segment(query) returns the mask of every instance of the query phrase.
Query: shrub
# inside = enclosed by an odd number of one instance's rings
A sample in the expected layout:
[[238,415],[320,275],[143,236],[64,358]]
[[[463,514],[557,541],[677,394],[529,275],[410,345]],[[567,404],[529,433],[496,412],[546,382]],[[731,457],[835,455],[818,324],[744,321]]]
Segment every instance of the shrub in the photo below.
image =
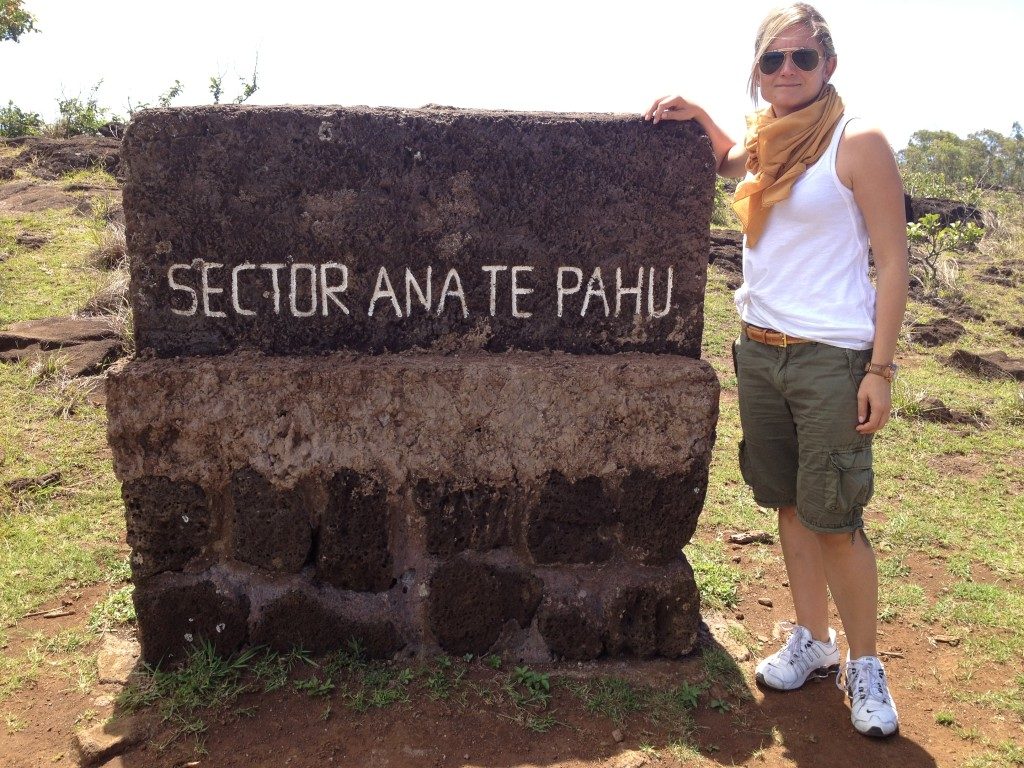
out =
[[44,124],[40,115],[33,112],[25,112],[15,105],[13,101],[9,101],[7,107],[0,107],[0,137],[10,138],[35,134],[39,133]]
[[918,267],[923,285],[927,289],[933,289],[941,272],[945,274],[952,271],[943,265],[945,253],[963,253],[974,248],[984,235],[984,230],[973,222],[955,222],[945,226],[941,222],[939,214],[926,214],[919,221],[907,224],[907,234],[910,245],[910,259],[912,266]]
[[54,135],[65,138],[77,135],[92,134],[98,133],[101,128],[109,122],[108,109],[99,105],[96,94],[103,81],[99,81],[90,91],[87,97],[77,96],[66,98],[58,99],[58,105],[59,117],[52,127],[52,131]]

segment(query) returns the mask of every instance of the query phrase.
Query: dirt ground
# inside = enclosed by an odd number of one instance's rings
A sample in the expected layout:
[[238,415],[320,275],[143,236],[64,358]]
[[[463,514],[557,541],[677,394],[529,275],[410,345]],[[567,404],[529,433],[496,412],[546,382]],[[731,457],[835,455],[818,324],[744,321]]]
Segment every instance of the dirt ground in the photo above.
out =
[[[631,768],[680,765],[857,766],[887,762],[900,766],[959,766],[966,760],[964,740],[934,720],[963,653],[960,646],[929,642],[930,627],[880,624],[879,649],[889,653],[887,664],[902,722],[899,736],[877,742],[854,733],[844,698],[831,679],[809,682],[800,692],[764,693],[751,682],[755,658],[738,663],[753,699],[743,703],[734,698],[732,711],[720,712],[708,706],[708,692],[695,712],[696,729],[691,739],[703,755],[680,759],[670,754],[671,724],[652,725],[642,714],[628,717],[621,723],[587,711],[560,681],[601,676],[621,677],[636,683],[666,688],[701,677],[700,655],[677,661],[618,661],[533,667],[550,673],[556,694],[550,708],[559,723],[547,733],[534,733],[510,718],[510,711],[468,695],[466,705],[454,698],[435,702],[425,694],[414,694],[410,702],[359,714],[337,702],[325,720],[326,699],[315,699],[287,687],[269,695],[245,694],[228,709],[208,716],[207,755],[196,754],[193,741],[181,739],[161,751],[158,747],[171,733],[152,709],[142,716],[152,735],[110,765],[143,768],[180,768],[187,765],[320,767],[324,765],[413,767],[468,766],[538,766]],[[87,695],[73,691],[65,675],[45,672],[39,681],[3,703],[4,710],[15,713],[26,726],[0,740],[0,766],[79,766],[74,731],[110,716],[118,686],[96,685]],[[749,548],[735,546],[733,555],[744,569],[765,571],[734,611],[753,638],[765,638],[764,653],[776,646],[771,634],[776,622],[793,618],[782,566],[750,562]],[[12,630],[9,652],[15,652],[28,635],[83,625],[90,605],[102,596],[99,587],[69,595],[75,615],[56,619],[28,618]],[[957,715],[963,729],[983,728],[990,738],[1021,739],[1019,727],[980,707]],[[912,558],[907,564],[932,593],[940,590],[946,574],[942,563]],[[986,668],[968,683],[977,692],[1006,685]],[[466,679],[482,683],[496,674],[482,667],[474,667]],[[775,607],[759,605],[758,598],[769,598]]]

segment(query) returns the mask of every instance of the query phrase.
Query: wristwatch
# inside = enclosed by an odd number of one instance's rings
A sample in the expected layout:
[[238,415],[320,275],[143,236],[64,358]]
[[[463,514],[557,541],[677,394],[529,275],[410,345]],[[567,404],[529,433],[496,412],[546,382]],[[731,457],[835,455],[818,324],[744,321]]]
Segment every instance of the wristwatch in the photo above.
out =
[[878,375],[891,382],[895,379],[899,368],[897,364],[893,363],[883,364],[877,364],[868,362],[865,366],[864,372]]

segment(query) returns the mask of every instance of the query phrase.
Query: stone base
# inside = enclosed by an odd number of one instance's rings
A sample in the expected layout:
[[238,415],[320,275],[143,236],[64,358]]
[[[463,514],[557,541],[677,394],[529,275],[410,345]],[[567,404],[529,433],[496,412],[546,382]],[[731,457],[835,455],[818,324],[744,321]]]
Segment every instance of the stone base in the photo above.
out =
[[678,657],[692,650],[699,622],[699,599],[691,568],[682,555],[664,566],[625,565],[530,569],[519,563],[513,553],[503,549],[483,555],[465,554],[451,560],[426,564],[432,571],[409,573],[386,592],[375,594],[338,589],[314,582],[314,571],[272,580],[258,569],[226,563],[197,574],[169,573],[137,583],[135,598],[143,657],[149,665],[181,663],[192,646],[209,640],[220,654],[228,654],[246,645],[266,646],[282,653],[298,647],[317,654],[357,645],[368,658],[386,659],[401,656],[444,653],[456,655],[498,653],[529,664],[557,659],[590,660],[603,656]]
[[676,656],[689,650],[698,619],[697,593],[681,550],[692,536],[705,495],[718,401],[718,382],[707,363],[681,357],[638,354],[586,358],[550,352],[479,355],[273,358],[248,353],[209,359],[135,361],[108,379],[109,436],[126,504],[141,640],[146,661],[178,661],[188,643],[206,635],[223,651],[249,643],[323,651],[355,639],[374,656],[437,651],[462,654],[502,651],[530,661],[626,654]]

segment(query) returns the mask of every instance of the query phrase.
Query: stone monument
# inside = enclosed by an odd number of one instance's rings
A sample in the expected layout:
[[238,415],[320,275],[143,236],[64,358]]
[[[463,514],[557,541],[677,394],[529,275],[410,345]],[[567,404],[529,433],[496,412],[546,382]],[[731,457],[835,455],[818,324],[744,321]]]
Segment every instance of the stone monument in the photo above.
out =
[[145,111],[132,120],[122,146],[128,174],[124,191],[137,357],[108,380],[109,435],[126,509],[140,638],[147,662],[173,664],[204,637],[224,654],[248,644],[321,652],[356,641],[374,658],[431,653],[500,653],[529,662],[614,655],[679,656],[692,648],[699,619],[699,597],[682,546],[691,538],[704,500],[717,415],[718,381],[699,356],[714,173],[710,143],[696,125],[668,122],[653,126],[633,116],[475,111],[448,108],[206,107]]

